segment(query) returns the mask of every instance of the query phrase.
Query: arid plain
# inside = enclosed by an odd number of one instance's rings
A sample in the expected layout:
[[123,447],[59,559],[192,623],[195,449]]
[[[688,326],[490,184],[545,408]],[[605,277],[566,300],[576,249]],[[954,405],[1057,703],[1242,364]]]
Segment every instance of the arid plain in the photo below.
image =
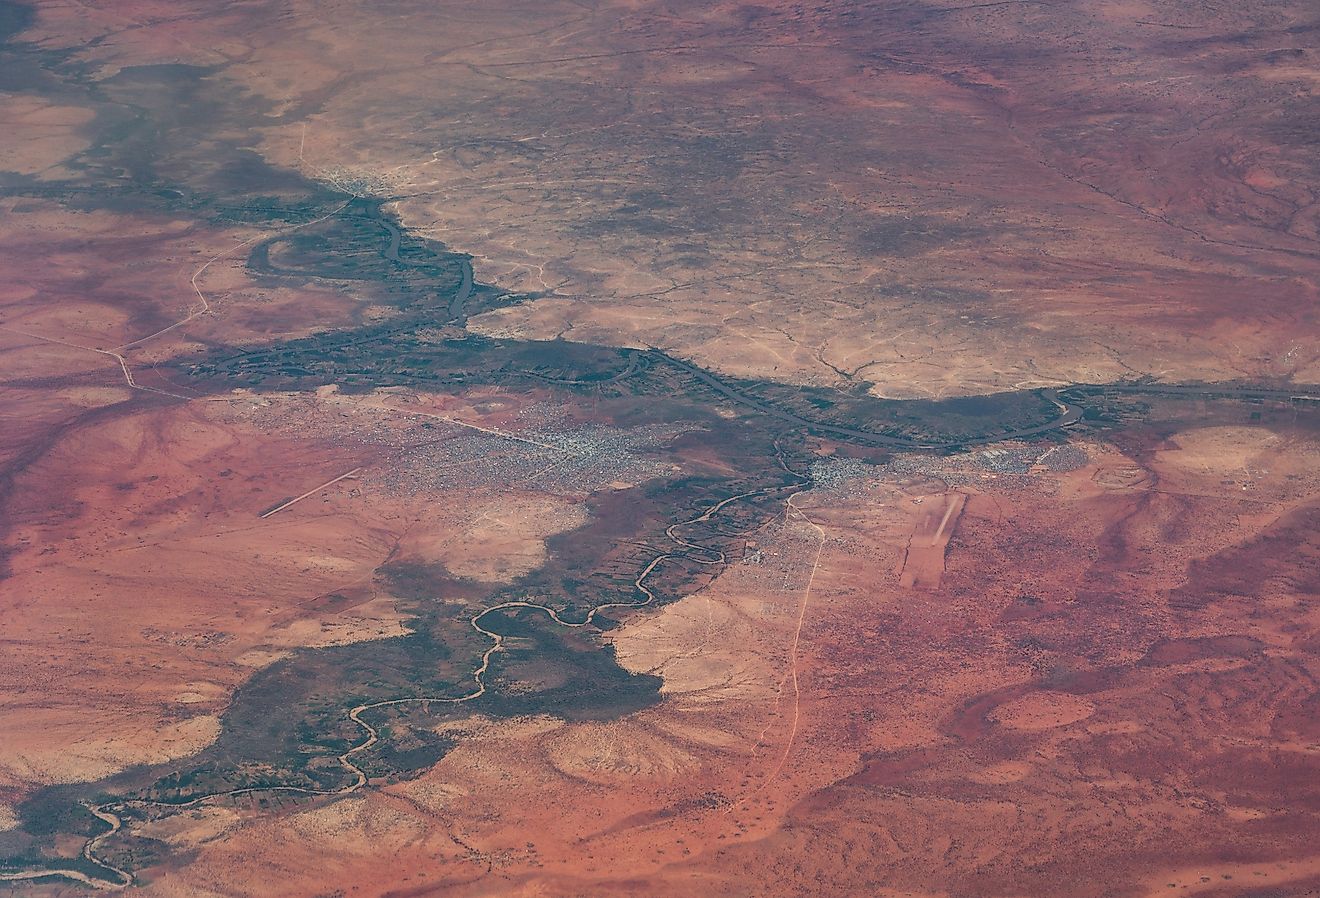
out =
[[1306,2],[821,3],[39,2],[0,8],[0,638],[0,889],[26,895],[312,896],[1299,896],[1320,892],[1320,247],[1316,11]]

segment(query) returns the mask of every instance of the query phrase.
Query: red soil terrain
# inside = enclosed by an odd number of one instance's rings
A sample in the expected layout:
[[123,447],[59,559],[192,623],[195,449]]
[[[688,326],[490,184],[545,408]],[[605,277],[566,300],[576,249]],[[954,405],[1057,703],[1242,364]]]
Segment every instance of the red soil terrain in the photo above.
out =
[[[1309,2],[705,3],[137,2],[41,3],[24,40],[69,57],[99,83],[142,64],[199,64],[260,113],[223,139],[318,182],[391,197],[404,225],[473,255],[479,281],[536,294],[472,322],[484,333],[663,348],[726,374],[907,396],[943,396],[1151,375],[1165,381],[1320,382],[1316,11]],[[454,747],[420,775],[311,800],[219,800],[133,825],[160,850],[140,864],[134,890],[161,896],[1096,896],[1301,897],[1320,889],[1320,435],[1307,404],[1144,397],[1072,436],[1075,464],[1051,465],[1046,445],[998,447],[1031,458],[1017,469],[979,452],[892,456],[816,441],[817,484],[786,499],[707,585],[630,614],[600,637],[625,669],[663,678],[659,701],[618,719],[458,716],[436,726]],[[298,225],[226,223],[175,212],[90,208],[32,187],[81,172],[98,106],[18,84],[0,103],[6,169],[32,181],[0,200],[0,620],[0,838],[11,853],[26,845],[12,813],[43,788],[186,759],[214,742],[237,689],[296,649],[382,640],[406,631],[412,606],[378,572],[401,561],[472,583],[507,584],[545,564],[549,542],[654,477],[737,475],[739,460],[697,440],[648,443],[607,477],[555,482],[536,421],[628,427],[594,401],[545,387],[256,393],[185,382],[186,362],[214,344],[249,347],[393,315],[342,285],[261,280],[244,266],[248,246]],[[552,659],[489,682],[510,695],[534,691],[563,674]],[[30,894],[83,894],[84,885],[49,880],[9,884]],[[68,832],[56,847],[76,858],[87,837]]]
[[[938,590],[904,589],[895,572],[910,537],[924,525],[907,475],[883,474],[797,497],[787,518],[756,536],[757,550],[706,589],[611,635],[622,663],[665,676],[664,703],[612,723],[466,721],[450,728],[463,742],[426,775],[329,805],[239,821],[224,807],[164,831],[201,852],[149,885],[155,894],[321,894],[330,868],[346,893],[404,895],[1303,895],[1316,879],[1316,627],[1316,442],[1313,435],[1222,425],[1139,439],[1122,451],[1092,444],[1092,462],[1067,474],[988,475],[966,456],[942,462],[932,473],[969,493]],[[1107,470],[1142,470],[1158,488],[1107,486]],[[1236,475],[1232,493],[1206,492]]]

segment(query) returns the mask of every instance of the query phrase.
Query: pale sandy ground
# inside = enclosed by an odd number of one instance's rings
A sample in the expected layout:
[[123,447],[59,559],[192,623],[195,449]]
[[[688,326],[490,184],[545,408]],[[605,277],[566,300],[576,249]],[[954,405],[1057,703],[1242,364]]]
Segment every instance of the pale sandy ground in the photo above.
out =
[[61,166],[62,161],[87,147],[87,142],[80,136],[79,129],[93,120],[93,112],[87,108],[51,104],[30,96],[17,95],[0,98],[0,147],[5,159],[4,168],[44,180],[66,176],[69,172]]
[[[895,11],[879,13],[872,28],[771,5],[750,19],[734,4],[613,3],[586,12],[569,1],[506,9],[485,3],[414,5],[385,16],[373,4],[299,0],[277,15],[269,8],[43,6],[37,35],[62,46],[114,29],[116,35],[82,55],[110,73],[128,62],[235,59],[224,71],[283,110],[313,94],[323,102],[309,118],[268,129],[260,150],[271,160],[333,183],[352,177],[375,183],[382,195],[407,195],[396,205],[406,225],[474,255],[479,278],[542,298],[474,321],[486,333],[664,348],[729,374],[797,382],[864,384],[881,396],[939,396],[1147,375],[1167,380],[1320,379],[1320,343],[1313,318],[1317,219],[1306,193],[1317,177],[1306,147],[1281,131],[1271,114],[1314,85],[1315,68],[1289,24],[1307,20],[1303,7],[1222,7],[1211,20],[1190,0],[1152,10],[1122,3],[1041,9],[1021,4],[928,13],[939,28],[916,28]],[[1041,39],[1062,48],[1046,64],[1036,50]],[[1240,49],[1221,35],[1248,34]]]

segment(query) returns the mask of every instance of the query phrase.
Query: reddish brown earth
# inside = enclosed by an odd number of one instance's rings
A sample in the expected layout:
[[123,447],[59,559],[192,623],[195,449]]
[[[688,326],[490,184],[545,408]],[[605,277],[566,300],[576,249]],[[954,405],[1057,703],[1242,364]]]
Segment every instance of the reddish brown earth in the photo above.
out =
[[[626,583],[641,572],[625,538],[656,483],[690,477],[764,478],[773,458],[706,434],[739,411],[696,397],[706,429],[589,450],[541,445],[549,428],[643,432],[636,409],[527,379],[493,386],[258,391],[187,379],[187,364],[217,345],[251,348],[401,316],[367,285],[319,277],[264,279],[245,264],[251,246],[311,226],[210,214],[246,170],[205,167],[210,146],[238,147],[294,178],[388,199],[406,229],[472,255],[478,281],[533,295],[468,322],[481,334],[663,349],[730,377],[931,398],[1147,376],[1169,383],[1247,381],[1270,387],[1320,382],[1317,11],[1307,2],[707,3],[133,2],[41,2],[21,40],[58,54],[101,94],[14,77],[0,93],[0,206],[0,855],[28,845],[15,815],[47,786],[95,781],[143,764],[179,767],[214,744],[243,687],[303,649],[383,642],[412,630],[419,599],[385,573],[400,564],[431,573],[420,592],[455,606],[453,682],[465,685],[486,640],[467,625],[477,599],[547,567],[566,534],[605,520],[619,531],[599,567]],[[1313,403],[1143,396],[1110,403],[1066,437],[1075,464],[1050,464],[1047,443],[991,447],[1035,460],[1017,470],[979,452],[896,455],[814,439],[815,487],[782,494],[715,571],[592,636],[627,671],[662,678],[658,700],[626,715],[456,713],[430,725],[453,744],[435,764],[326,797],[217,799],[130,826],[145,844],[132,890],[162,896],[1153,896],[1269,898],[1320,893],[1320,435]],[[101,174],[99,200],[46,188],[90,177],[113,103],[134,96],[136,66],[195,65],[236,105],[191,121],[156,172],[197,204],[135,204],[132,172]],[[494,670],[482,686],[517,697],[566,679],[562,657]],[[6,884],[21,894],[83,894],[85,885],[53,879]],[[90,833],[56,829],[48,858],[77,858]],[[280,185],[250,189],[274,202],[297,192]],[[701,512],[678,503],[656,528]]]
[[[464,721],[462,745],[423,777],[324,807],[237,822],[221,808],[176,829],[182,844],[201,844],[197,859],[157,879],[150,890],[162,895],[225,893],[237,869],[281,872],[279,889],[250,881],[242,894],[320,894],[327,862],[347,893],[499,895],[873,894],[914,895],[1303,894],[1314,876],[1315,641],[1314,522],[1316,443],[1301,433],[1193,428],[1127,449],[1090,445],[1092,463],[1068,474],[986,477],[972,466],[967,500],[939,590],[904,590],[894,572],[914,520],[902,478],[881,474],[842,493],[804,493],[788,521],[761,532],[761,558],[737,564],[707,589],[611,636],[625,665],[663,672],[665,702],[612,724]],[[1201,491],[1241,472],[1237,459],[1202,454],[1227,438],[1253,445],[1247,489],[1205,499]],[[1165,484],[1157,490],[1106,488],[1096,478],[1114,466],[1136,467]],[[966,462],[954,458],[940,472],[951,479],[967,478]],[[1247,565],[1267,577],[1245,589],[1239,572]]]

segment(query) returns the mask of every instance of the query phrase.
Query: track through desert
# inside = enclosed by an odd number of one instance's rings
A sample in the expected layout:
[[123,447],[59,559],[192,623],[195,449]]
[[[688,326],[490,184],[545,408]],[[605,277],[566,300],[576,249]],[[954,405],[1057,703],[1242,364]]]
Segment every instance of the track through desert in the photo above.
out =
[[[150,334],[119,346],[115,350],[124,350],[137,347],[170,331],[186,325],[196,318],[211,312],[213,308],[199,285],[199,280],[212,265],[236,252],[261,240],[269,238],[272,234],[268,232],[262,232],[227,249],[204,262],[192,275],[189,282],[199,301],[197,306],[190,305],[186,315],[177,321]],[[330,219],[347,208],[353,200],[349,199],[332,211],[314,219],[287,228],[276,230],[274,234],[288,234]]]
[[[190,304],[185,316],[174,322],[154,332],[110,349],[97,348],[34,333],[0,324],[0,330],[48,343],[94,353],[111,358],[117,363],[128,387],[135,390],[152,393],[186,401],[195,398],[139,384],[134,377],[130,366],[123,352],[140,346],[169,332],[184,326],[199,317],[212,312],[212,307],[199,284],[199,278],[215,263],[251,244],[271,236],[271,232],[263,232],[229,248],[207,260],[191,275],[190,284],[201,305]],[[277,234],[290,233],[330,219],[344,210],[355,198],[350,198],[332,211],[314,219],[273,232]]]
[[[792,688],[792,707],[788,734],[776,766],[757,786],[729,807],[729,813],[743,805],[753,797],[766,789],[782,772],[787,764],[799,730],[801,711],[801,690],[799,676],[798,661],[802,631],[805,625],[812,587],[820,566],[820,562],[827,539],[825,531],[793,503],[794,499],[807,490],[803,489],[791,494],[786,502],[786,512],[797,517],[813,528],[817,535],[818,541],[807,582],[803,590],[788,656],[788,670],[785,678]],[[764,740],[768,725],[758,740],[758,747]],[[780,680],[781,694],[784,680]]]
[[185,400],[191,398],[185,396],[141,385],[136,382],[125,357],[116,351],[91,347],[6,326],[0,324],[0,330],[16,334],[47,343],[99,354],[112,358],[119,366],[127,384],[132,389],[164,395]]

